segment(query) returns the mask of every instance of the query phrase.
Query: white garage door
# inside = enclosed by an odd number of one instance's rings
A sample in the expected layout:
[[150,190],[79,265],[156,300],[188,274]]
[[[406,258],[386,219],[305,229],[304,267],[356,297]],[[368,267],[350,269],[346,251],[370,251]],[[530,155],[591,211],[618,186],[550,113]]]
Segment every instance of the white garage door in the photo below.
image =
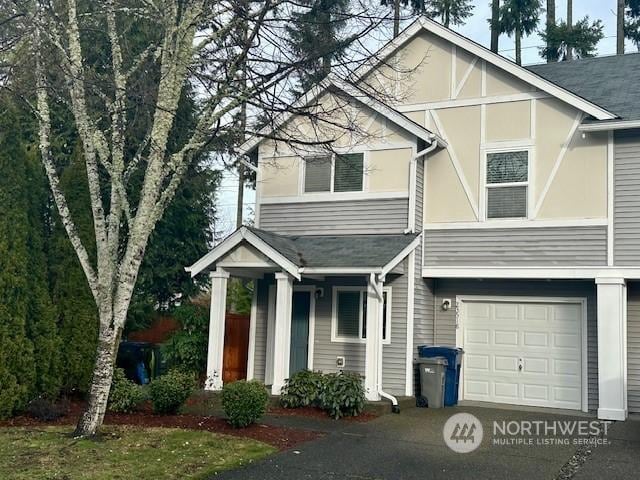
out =
[[463,398],[469,400],[570,409],[581,409],[583,387],[582,354],[583,304],[579,301],[513,301],[464,299],[462,303],[460,332],[465,353],[463,363]]

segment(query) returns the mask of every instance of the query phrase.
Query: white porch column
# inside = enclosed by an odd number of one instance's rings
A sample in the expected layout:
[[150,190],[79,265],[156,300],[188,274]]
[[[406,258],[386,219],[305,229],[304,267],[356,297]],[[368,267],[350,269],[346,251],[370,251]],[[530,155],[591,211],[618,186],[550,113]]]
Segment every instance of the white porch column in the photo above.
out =
[[205,390],[221,390],[223,385],[222,375],[223,369],[224,338],[225,330],[226,297],[227,291],[227,282],[229,277],[229,273],[219,267],[216,271],[210,273],[211,283],[211,294],[210,317],[207,363],[207,378],[205,384]]
[[377,401],[381,399],[379,394],[381,378],[380,364],[381,354],[381,339],[382,306],[382,282],[377,281],[374,275],[371,275],[368,280],[367,289],[367,307],[366,330],[365,357],[365,380],[364,382],[366,399],[370,401]]
[[598,363],[598,375],[599,397],[598,418],[606,420],[625,420],[627,416],[627,350],[626,339],[627,317],[627,297],[626,284],[624,278],[596,278],[597,290],[597,307]]
[[293,278],[287,273],[279,272],[275,274],[276,282],[276,296],[275,319],[274,337],[273,360],[273,372],[272,395],[279,395],[284,384],[285,379],[289,378],[290,347],[293,283]]

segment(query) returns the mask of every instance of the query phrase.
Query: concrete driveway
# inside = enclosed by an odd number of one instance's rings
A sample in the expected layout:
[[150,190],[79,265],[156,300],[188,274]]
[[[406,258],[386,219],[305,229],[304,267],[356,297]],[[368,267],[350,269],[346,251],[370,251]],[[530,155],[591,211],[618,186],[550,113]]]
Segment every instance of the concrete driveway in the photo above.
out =
[[[612,438],[613,445],[590,448],[568,444],[540,445],[541,441],[536,436],[526,444],[494,445],[493,420],[512,422],[512,426],[522,425],[521,421],[553,421],[594,420],[589,417],[575,417],[555,414],[476,407],[458,407],[438,410],[408,408],[399,415],[388,415],[364,424],[314,420],[307,427],[326,431],[327,435],[321,439],[300,445],[298,450],[283,452],[258,463],[220,475],[225,479],[320,479],[324,480],[339,479],[421,479],[538,479],[573,478],[574,474],[588,474],[592,467],[590,457],[603,456],[593,475],[575,477],[585,479],[606,477],[606,459],[613,455],[609,472],[616,473],[611,478],[638,478],[637,473],[640,469],[640,435],[627,434],[624,442]],[[481,422],[484,432],[483,441],[477,449],[470,453],[456,453],[446,446],[443,437],[443,426],[454,413],[471,413]],[[269,422],[285,424],[297,423],[297,427],[306,426],[303,419],[271,418]],[[640,429],[640,422],[626,422],[627,430]],[[622,457],[632,459],[621,466]],[[572,465],[579,465],[585,461],[577,470]]]

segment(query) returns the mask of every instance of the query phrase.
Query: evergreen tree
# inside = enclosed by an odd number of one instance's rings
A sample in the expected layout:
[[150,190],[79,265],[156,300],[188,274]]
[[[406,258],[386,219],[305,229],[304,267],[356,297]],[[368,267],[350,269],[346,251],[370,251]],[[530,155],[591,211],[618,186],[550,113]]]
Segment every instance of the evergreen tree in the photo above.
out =
[[625,37],[633,42],[640,53],[640,0],[626,0],[626,12],[624,30]]
[[499,47],[500,23],[500,0],[491,0],[491,17],[488,21],[490,25],[491,35],[491,44],[490,48],[493,53],[498,53]]
[[456,25],[464,25],[467,18],[471,16],[474,6],[471,0],[426,0],[426,6],[424,0],[411,0],[415,4],[417,3],[425,5],[427,14],[430,18],[438,19],[447,29],[451,24]]
[[[546,31],[552,29],[556,24],[556,9],[555,0],[547,0],[546,19]],[[547,53],[546,60],[549,62],[553,61],[553,58]],[[546,46],[547,48],[547,52],[549,51],[550,44],[547,42]]]
[[529,35],[535,31],[539,22],[539,18],[542,11],[540,0],[506,0],[500,9],[500,29],[501,33],[507,33],[510,38],[513,34],[515,38],[516,62],[520,66],[522,63],[522,50],[521,43],[523,35]]
[[328,75],[331,69],[332,62],[340,58],[351,39],[347,40],[341,35],[347,24],[350,0],[303,0],[305,8],[293,14],[290,23],[286,26],[290,47],[296,57],[311,59],[298,69],[298,79],[302,93]]
[[541,37],[548,46],[540,50],[541,56],[549,61],[569,61],[575,58],[582,58],[595,56],[598,42],[604,37],[602,20],[591,22],[588,15],[576,23],[572,25],[562,20],[551,28],[540,34]]
[[0,418],[10,416],[17,410],[24,407],[35,391],[36,380],[33,344],[27,337],[29,306],[29,284],[26,273],[30,270],[29,254],[27,240],[29,235],[28,202],[25,193],[26,166],[24,160],[26,153],[21,137],[13,124],[16,120],[14,113],[3,101],[3,113],[0,117]]

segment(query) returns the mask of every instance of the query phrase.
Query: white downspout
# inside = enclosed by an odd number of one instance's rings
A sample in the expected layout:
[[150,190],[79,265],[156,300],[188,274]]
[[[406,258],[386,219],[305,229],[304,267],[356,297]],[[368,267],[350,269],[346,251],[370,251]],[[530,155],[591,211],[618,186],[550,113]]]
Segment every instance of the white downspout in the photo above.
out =
[[[377,382],[379,395],[391,401],[392,405],[392,413],[400,413],[398,401],[396,397],[382,390],[382,374],[383,352],[383,339],[380,333],[380,340],[378,345],[379,351],[378,358],[377,373],[378,377]],[[384,312],[384,297],[382,288],[377,287],[383,285],[384,277],[378,278],[376,279],[373,273],[371,275],[371,283],[375,286],[375,290],[379,300],[378,315],[379,321],[379,325],[382,326],[382,320]]]
[[438,147],[438,142],[434,137],[428,147],[418,152],[412,157],[410,166],[409,193],[409,209],[408,224],[407,229],[403,232],[406,234],[411,233],[415,233],[415,205],[417,200],[416,193],[417,160],[421,157],[428,154]]

